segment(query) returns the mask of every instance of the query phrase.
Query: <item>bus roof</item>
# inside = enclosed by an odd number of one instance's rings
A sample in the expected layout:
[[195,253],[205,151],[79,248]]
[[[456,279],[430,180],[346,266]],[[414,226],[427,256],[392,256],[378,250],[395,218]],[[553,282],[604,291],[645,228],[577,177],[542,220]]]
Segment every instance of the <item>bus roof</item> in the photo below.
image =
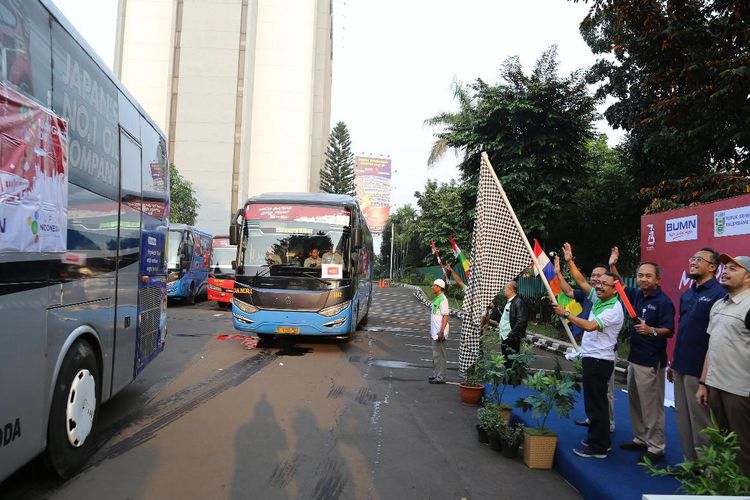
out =
[[247,203],[285,203],[320,204],[342,206],[358,205],[354,197],[348,195],[324,193],[265,193],[248,198]]
[[177,223],[169,223],[168,230],[172,231],[176,231],[187,230],[189,229],[194,232],[206,237],[213,238],[213,235],[209,233],[199,229],[194,226],[190,226],[185,224]]

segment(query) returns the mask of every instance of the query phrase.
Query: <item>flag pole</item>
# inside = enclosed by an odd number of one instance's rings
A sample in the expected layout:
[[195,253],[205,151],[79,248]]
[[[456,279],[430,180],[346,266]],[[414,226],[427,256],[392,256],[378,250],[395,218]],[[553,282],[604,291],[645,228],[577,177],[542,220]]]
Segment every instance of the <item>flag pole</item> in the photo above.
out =
[[[551,289],[551,287],[541,267],[538,262],[531,246],[520,223],[494,170],[486,152],[482,152],[481,157],[482,161],[486,162],[490,169],[489,169],[514,222],[532,259],[532,261],[545,286],[554,305],[557,305],[557,301]],[[559,317],[571,343],[577,352],[579,348],[565,319]]]

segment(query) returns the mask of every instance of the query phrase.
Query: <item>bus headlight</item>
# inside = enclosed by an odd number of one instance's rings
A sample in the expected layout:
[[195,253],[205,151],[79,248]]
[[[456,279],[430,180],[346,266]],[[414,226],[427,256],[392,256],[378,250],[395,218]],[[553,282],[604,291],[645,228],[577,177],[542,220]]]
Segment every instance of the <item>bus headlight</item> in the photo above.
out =
[[168,274],[167,278],[167,282],[173,282],[179,280],[179,273],[177,272],[172,272]]
[[233,304],[239,308],[242,311],[249,314],[257,312],[258,308],[248,303],[241,301],[236,298],[232,299]]
[[327,307],[319,311],[319,314],[328,317],[334,316],[338,314],[344,310],[349,306],[351,301],[347,301],[342,303]]
[[213,284],[209,284],[208,287],[209,290],[220,292],[222,291],[221,287],[217,286]]

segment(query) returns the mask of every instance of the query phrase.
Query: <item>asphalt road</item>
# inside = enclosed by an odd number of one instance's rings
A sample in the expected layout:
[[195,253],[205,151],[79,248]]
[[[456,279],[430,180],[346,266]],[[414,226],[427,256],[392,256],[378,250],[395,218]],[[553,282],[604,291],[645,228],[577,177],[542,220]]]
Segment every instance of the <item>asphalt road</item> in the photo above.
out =
[[[96,452],[84,470],[65,483],[47,478],[39,462],[33,462],[0,484],[0,499],[106,499],[375,498],[487,499],[520,498],[581,498],[555,471],[529,470],[520,459],[508,460],[476,441],[476,409],[461,405],[456,384],[429,385],[426,378],[431,372],[431,351],[428,333],[428,309],[415,300],[408,288],[376,289],[368,322],[349,343],[287,338],[270,345],[247,349],[240,338],[232,338],[231,313],[206,302],[190,307],[169,307],[169,339],[165,352],[144,371],[139,379],[101,408]],[[448,341],[449,381],[458,382],[458,320],[451,319],[452,334]],[[552,366],[550,355],[540,353],[539,364]]]

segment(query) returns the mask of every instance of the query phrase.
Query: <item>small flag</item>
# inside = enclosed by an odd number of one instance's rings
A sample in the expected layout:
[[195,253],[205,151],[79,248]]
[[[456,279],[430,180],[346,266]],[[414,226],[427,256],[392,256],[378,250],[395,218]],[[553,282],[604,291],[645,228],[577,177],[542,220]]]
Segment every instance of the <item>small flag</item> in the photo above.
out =
[[614,285],[622,303],[623,303],[628,313],[631,318],[635,319],[637,316],[634,310],[630,301],[627,296],[623,287],[619,280],[615,280]]
[[451,247],[453,251],[455,257],[461,264],[463,268],[466,277],[468,282],[470,264],[469,260],[465,257],[463,253],[452,236],[450,238]]
[[[557,297],[561,290],[556,274],[553,263],[549,259],[536,239],[534,239],[534,251],[537,261],[549,283],[553,294]],[[535,276],[538,275],[538,271],[536,267],[534,267]]]
[[443,273],[446,283],[448,280],[447,274],[446,272],[438,252],[435,244],[434,241],[431,241],[431,246],[432,252],[435,256],[438,263]]

